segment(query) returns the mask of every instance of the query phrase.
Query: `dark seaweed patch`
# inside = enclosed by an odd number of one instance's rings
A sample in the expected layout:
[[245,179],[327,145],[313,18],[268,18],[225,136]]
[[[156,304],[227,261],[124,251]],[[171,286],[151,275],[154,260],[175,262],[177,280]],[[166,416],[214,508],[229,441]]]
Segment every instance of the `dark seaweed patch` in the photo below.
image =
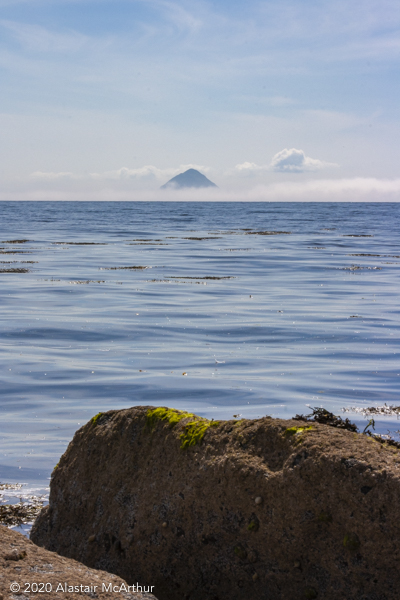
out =
[[308,415],[299,415],[297,414],[294,418],[294,420],[298,420],[316,422],[334,427],[351,431],[358,432],[358,427],[347,418],[343,420],[341,417],[337,416],[323,408],[316,407],[310,409],[314,412]]
[[[341,429],[345,429],[352,432],[359,433],[358,427],[347,418],[345,419],[335,415],[322,407],[314,407],[311,414],[307,415],[295,415],[294,420],[310,422],[316,422]],[[375,434],[371,432],[370,428],[375,429],[375,423],[372,417],[362,432],[362,434],[367,435],[382,444],[398,448],[400,448],[400,443],[395,440],[389,435],[385,435]],[[365,413],[368,414],[366,411],[371,411],[369,414],[400,414],[400,407],[394,407],[386,407],[393,410],[393,413],[378,412],[385,407],[372,407],[369,409],[365,409]]]
[[16,526],[32,522],[37,516],[43,507],[43,503],[38,500],[30,502],[22,502],[15,504],[0,505],[0,524],[8,526]]
[[[19,503],[11,504],[4,504],[0,505],[0,524],[7,526],[16,526],[32,522],[43,507],[43,497],[29,496],[26,500],[20,499]],[[6,491],[8,492],[21,490],[22,485],[18,483],[9,484],[7,483],[0,483],[0,492]],[[1,501],[4,502],[4,500],[0,494]]]
[[283,234],[287,235],[293,233],[290,231],[250,231],[244,230],[242,231],[246,231],[246,235],[266,235],[264,236],[273,235],[279,235]]
[[8,269],[0,269],[0,273],[26,273],[30,272],[30,270],[26,268],[10,268]]
[[209,240],[222,239],[219,237],[185,237],[181,239],[197,241]]
[[[105,281],[103,280],[74,280],[67,282],[70,284],[77,285],[95,283],[105,283]],[[51,280],[54,281],[58,281],[56,280]]]
[[5,255],[10,255],[31,254],[32,252],[21,250],[0,250],[0,254]]
[[58,245],[86,245],[107,245],[109,244],[105,243],[87,242],[52,242],[53,244]]
[[384,258],[382,257],[391,258],[400,258],[400,255],[387,255],[379,254],[359,253],[355,253],[353,254],[348,254],[348,256],[368,257],[375,257]]
[[169,283],[170,284],[174,283],[175,284],[182,284],[191,285],[195,284],[200,285],[207,285],[207,282],[198,280],[193,281],[189,281],[185,279],[182,281],[179,279],[173,279],[175,280],[167,279],[153,279],[149,280],[145,280],[148,282]]
[[169,279],[185,279],[206,280],[221,280],[232,279],[235,277],[231,276],[206,276],[202,277],[188,276],[168,276]]
[[120,267],[115,267],[103,268],[106,270],[142,270],[150,268],[152,268],[153,267],[145,266],[122,266]]
[[26,243],[31,241],[27,239],[18,239],[16,240],[10,240],[0,241],[0,243],[9,244],[21,244]]

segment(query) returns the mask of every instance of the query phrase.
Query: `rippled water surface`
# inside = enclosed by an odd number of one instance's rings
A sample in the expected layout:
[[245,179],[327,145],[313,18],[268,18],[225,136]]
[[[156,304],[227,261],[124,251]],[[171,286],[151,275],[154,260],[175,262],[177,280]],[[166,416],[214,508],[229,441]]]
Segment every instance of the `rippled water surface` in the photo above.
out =
[[[252,203],[60,203],[1,202],[0,245],[1,358],[0,365],[0,480],[29,482],[38,488],[46,481],[76,429],[97,412],[136,405],[167,405],[192,411],[211,418],[254,417],[267,415],[287,417],[308,412],[306,405],[325,407],[339,414],[342,408],[400,403],[399,326],[400,204]],[[379,422],[382,431],[399,429],[396,419],[384,418]]]

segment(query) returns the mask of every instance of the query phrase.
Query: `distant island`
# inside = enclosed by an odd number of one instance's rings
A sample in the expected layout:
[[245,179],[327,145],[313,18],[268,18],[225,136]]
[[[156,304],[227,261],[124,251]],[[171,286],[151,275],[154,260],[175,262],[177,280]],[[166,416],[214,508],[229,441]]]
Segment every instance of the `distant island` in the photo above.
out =
[[204,175],[195,169],[192,168],[174,177],[161,187],[160,189],[171,189],[194,188],[219,187],[212,182]]

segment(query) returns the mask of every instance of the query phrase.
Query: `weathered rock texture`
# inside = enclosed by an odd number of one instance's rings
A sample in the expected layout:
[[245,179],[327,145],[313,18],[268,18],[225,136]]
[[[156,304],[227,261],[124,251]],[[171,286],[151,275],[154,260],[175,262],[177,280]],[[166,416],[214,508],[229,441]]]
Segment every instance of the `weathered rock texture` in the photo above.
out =
[[79,598],[96,598],[100,600],[156,600],[155,595],[129,590],[127,583],[115,575],[89,568],[71,559],[64,558],[54,553],[38,547],[21,534],[0,525],[0,600],[26,600],[33,597],[41,597],[50,600],[71,600]]
[[397,600],[400,596],[400,455],[398,449],[385,446],[367,436],[322,425],[268,418],[212,423],[191,417],[178,421],[183,416],[171,411],[151,412],[147,406],[111,412],[95,418],[78,431],[55,471],[51,484],[50,505],[38,516],[31,538],[39,544],[91,566],[116,573],[128,581],[155,585],[155,594],[162,600],[296,600],[317,598],[323,600]]

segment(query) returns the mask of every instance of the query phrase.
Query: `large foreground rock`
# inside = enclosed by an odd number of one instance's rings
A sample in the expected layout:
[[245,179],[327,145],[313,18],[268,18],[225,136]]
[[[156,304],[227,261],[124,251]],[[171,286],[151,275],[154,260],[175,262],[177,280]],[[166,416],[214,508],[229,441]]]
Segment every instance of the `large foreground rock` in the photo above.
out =
[[79,598],[96,598],[100,600],[157,600],[152,594],[136,592],[129,588],[127,583],[115,575],[88,568],[72,559],[68,559],[38,547],[21,534],[0,525],[0,600],[27,600],[32,597],[41,597],[50,600],[71,600]]
[[37,543],[93,567],[116,573],[128,581],[154,585],[156,595],[162,600],[304,600],[316,598],[326,600],[397,600],[400,596],[400,455],[396,448],[387,447],[367,436],[318,424],[269,418],[215,423],[167,410],[138,407],[127,410],[112,411],[96,417],[77,432],[55,471],[51,484],[50,505],[41,512],[32,532],[32,539]]

